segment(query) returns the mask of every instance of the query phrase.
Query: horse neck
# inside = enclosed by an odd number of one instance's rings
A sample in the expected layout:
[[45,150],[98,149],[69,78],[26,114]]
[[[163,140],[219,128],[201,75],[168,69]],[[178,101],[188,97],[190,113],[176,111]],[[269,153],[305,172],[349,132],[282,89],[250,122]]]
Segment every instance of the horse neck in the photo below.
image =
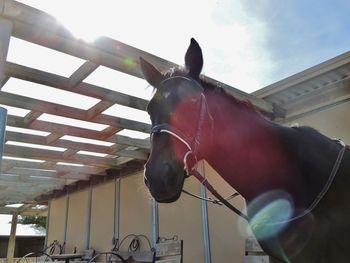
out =
[[289,161],[278,136],[279,131],[279,127],[266,119],[251,107],[243,104],[245,102],[237,102],[223,94],[217,95],[213,93],[207,96],[209,108],[211,112],[214,122],[213,142],[209,148],[205,153],[204,159],[232,186],[244,197],[248,200],[251,200],[263,192],[275,189],[285,188],[287,184],[291,184],[288,174],[295,173],[293,164]]

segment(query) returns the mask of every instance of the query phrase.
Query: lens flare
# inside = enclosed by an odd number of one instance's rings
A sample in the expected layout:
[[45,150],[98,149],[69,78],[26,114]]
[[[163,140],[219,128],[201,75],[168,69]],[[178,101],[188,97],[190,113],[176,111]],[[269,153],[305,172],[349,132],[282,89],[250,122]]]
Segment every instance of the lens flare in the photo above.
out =
[[274,192],[269,192],[262,195],[249,204],[248,209],[252,216],[249,222],[251,228],[256,238],[261,240],[276,236],[279,233],[287,226],[289,220],[293,214],[293,204],[291,199],[289,195],[282,191],[272,191]]
[[133,58],[129,57],[128,57],[124,59],[124,64],[129,67],[135,67],[136,64]]

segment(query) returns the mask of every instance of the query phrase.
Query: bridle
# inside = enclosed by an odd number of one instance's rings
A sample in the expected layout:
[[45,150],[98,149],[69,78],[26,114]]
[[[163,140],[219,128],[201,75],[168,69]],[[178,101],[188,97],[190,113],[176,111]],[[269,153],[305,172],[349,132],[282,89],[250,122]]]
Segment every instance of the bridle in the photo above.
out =
[[210,137],[211,139],[213,135],[213,119],[210,113],[205,95],[203,87],[196,81],[192,79],[186,77],[180,76],[176,76],[167,79],[160,83],[160,87],[172,81],[177,80],[183,80],[181,81],[191,82],[194,86],[200,90],[200,106],[196,128],[193,136],[191,137],[187,135],[183,132],[168,123],[163,123],[155,125],[151,128],[151,141],[154,134],[162,133],[166,133],[174,137],[179,141],[185,146],[187,150],[183,157],[184,169],[186,172],[187,177],[191,175],[191,171],[194,169],[198,159],[197,159],[200,143],[203,139],[204,133],[204,128],[208,128],[207,124],[208,124],[211,132]]
[[[189,137],[184,133],[168,123],[163,123],[155,125],[151,128],[151,141],[154,134],[166,133],[172,136],[182,143],[187,148],[187,152],[183,156],[184,169],[186,172],[186,178],[192,175],[198,179],[218,200],[212,199],[205,199],[208,201],[221,205],[223,204],[240,216],[249,222],[249,217],[244,214],[230,203],[228,201],[229,199],[238,195],[236,192],[228,198],[222,197],[207,180],[204,176],[197,171],[196,166],[198,159],[197,159],[200,144],[203,139],[204,128],[209,128],[205,125],[209,125],[210,131],[210,139],[212,142],[214,135],[214,127],[213,118],[210,112],[203,88],[196,80],[187,77],[179,76],[171,77],[161,82],[160,87],[168,82],[176,80],[186,81],[191,83],[200,90],[200,106],[196,130],[193,136]],[[339,152],[327,182],[312,204],[300,214],[289,219],[280,221],[275,223],[268,223],[264,225],[272,225],[294,221],[312,212],[329,189],[339,169],[345,151],[347,147],[342,141],[337,139],[336,142],[341,144],[342,148]],[[185,190],[182,191],[192,196],[202,199],[196,195],[192,194]]]
[[[200,107],[198,115],[198,119],[195,132],[192,137],[187,136],[186,134],[168,123],[163,123],[155,125],[151,128],[151,141],[154,134],[166,133],[175,138],[185,146],[187,150],[183,157],[184,169],[186,173],[186,178],[192,175],[198,179],[218,200],[209,198],[204,200],[219,204],[224,204],[225,205],[240,216],[248,221],[248,217],[227,201],[239,194],[235,193],[227,198],[222,197],[207,180],[204,176],[197,171],[196,166],[198,159],[198,153],[200,144],[203,140],[204,132],[204,128],[210,128],[210,141],[212,141],[214,136],[214,127],[213,118],[210,112],[203,88],[196,80],[187,77],[179,76],[171,77],[161,82],[160,88],[169,82],[179,80],[189,82],[199,89],[200,93]],[[198,198],[198,196],[190,193],[185,190],[181,190],[190,195]]]

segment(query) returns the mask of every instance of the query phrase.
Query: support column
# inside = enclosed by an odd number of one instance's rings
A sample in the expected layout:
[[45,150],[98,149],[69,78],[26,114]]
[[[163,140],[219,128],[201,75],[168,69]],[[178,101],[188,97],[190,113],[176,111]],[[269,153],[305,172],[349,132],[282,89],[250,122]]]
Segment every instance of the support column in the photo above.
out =
[[[5,79],[4,74],[4,68],[8,51],[9,43],[12,31],[12,24],[10,21],[0,17],[0,91],[1,89]],[[1,162],[3,153],[3,149],[5,137],[5,130],[6,122],[7,110],[3,108],[0,108],[0,175],[1,173]],[[4,1],[0,0],[0,11],[1,11],[4,4]]]
[[7,116],[7,110],[4,108],[0,107],[0,175],[1,173],[1,164],[2,160],[3,152],[5,141],[5,132]]
[[7,253],[7,257],[8,263],[12,263],[13,261],[15,250],[16,236],[16,232],[18,216],[16,213],[12,215],[11,229],[10,234],[8,246]]
[[48,210],[46,220],[46,232],[44,245],[43,249],[47,247],[48,243],[49,230],[50,226],[49,224],[50,220],[50,216],[51,204],[52,201],[50,200],[48,203],[48,208],[47,208]]
[[[10,39],[12,32],[12,22],[1,17],[0,18],[0,89],[5,81],[4,72],[4,68],[6,61]],[[2,9],[2,5],[4,5],[4,1],[0,1],[0,12]]]
[[[68,220],[69,204],[69,194],[67,193],[66,197],[65,214],[64,232],[63,244],[65,244],[67,239],[67,234]],[[63,253],[66,251],[62,251]],[[65,250],[65,245],[64,248]]]
[[112,241],[113,245],[116,245],[120,238],[120,189],[121,179],[116,177],[115,182],[114,201],[114,229]]
[[[208,214],[207,205],[207,201],[203,200],[201,201],[202,221],[202,227],[204,244],[205,262],[206,263],[211,263],[211,253],[210,246],[209,227]],[[205,174],[204,163],[202,160],[198,165],[198,170],[205,178]],[[202,183],[201,186],[201,190],[200,188],[201,196],[204,200],[207,197],[206,194],[206,189]]]
[[158,207],[158,203],[154,200],[156,199],[152,198],[152,246],[155,247],[157,240],[158,242],[159,232],[159,220]]
[[86,225],[86,229],[85,233],[86,233],[84,244],[84,247],[86,250],[89,249],[90,245],[90,239],[91,221],[91,217],[92,199],[92,187],[90,184],[90,187],[88,191],[88,199],[87,208],[86,219],[87,217]]

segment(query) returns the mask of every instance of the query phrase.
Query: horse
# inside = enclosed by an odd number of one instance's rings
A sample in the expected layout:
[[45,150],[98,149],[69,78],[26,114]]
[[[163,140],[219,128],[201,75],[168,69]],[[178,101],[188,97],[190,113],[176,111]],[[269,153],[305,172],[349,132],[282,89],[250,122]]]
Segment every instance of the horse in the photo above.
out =
[[350,152],[347,146],[340,141],[331,139],[309,126],[289,127],[281,125],[266,117],[250,103],[230,95],[220,86],[207,81],[201,75],[203,64],[202,50],[196,40],[192,38],[185,55],[185,67],[173,68],[163,73],[146,60],[140,56],[140,68],[145,79],[154,89],[154,94],[148,105],[147,110],[151,120],[151,151],[144,170],[144,181],[152,196],[157,202],[166,203],[174,202],[180,197],[185,180],[195,169],[195,164],[200,160],[204,160],[212,166],[222,178],[245,198],[247,206],[247,220],[254,234],[262,248],[270,257],[271,262],[329,262],[349,262],[348,248],[350,248],[350,192],[348,188],[350,184]]

